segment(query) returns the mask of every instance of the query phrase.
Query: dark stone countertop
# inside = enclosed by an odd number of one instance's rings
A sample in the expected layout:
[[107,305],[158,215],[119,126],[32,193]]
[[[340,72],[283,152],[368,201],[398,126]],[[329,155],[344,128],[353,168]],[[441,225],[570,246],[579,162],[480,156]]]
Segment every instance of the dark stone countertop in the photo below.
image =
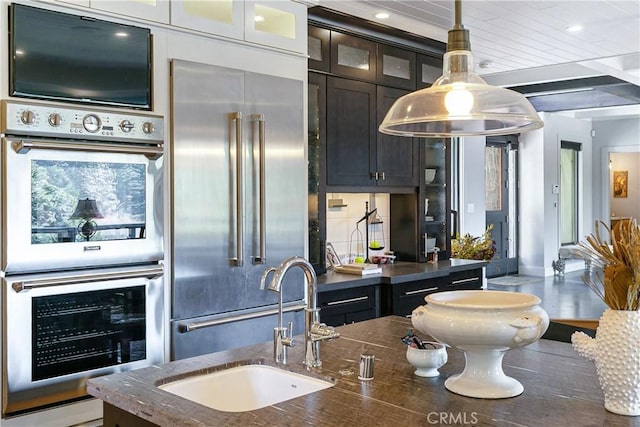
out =
[[[624,426],[635,425],[637,419],[613,414],[605,410],[593,363],[582,358],[566,343],[542,340],[525,347],[508,351],[503,362],[505,373],[518,379],[525,387],[522,395],[505,399],[478,399],[461,396],[447,391],[444,386],[445,378],[463,371],[465,354],[455,349],[448,349],[449,360],[440,370],[440,377],[422,378],[414,375],[414,369],[406,360],[406,346],[399,340],[411,326],[410,320],[395,315],[339,327],[341,338],[321,344],[322,367],[312,370],[314,376],[336,379],[333,387],[254,411],[239,413],[220,412],[173,395],[155,387],[170,378],[182,377],[194,372],[241,360],[262,358],[271,365],[272,342],[197,357],[122,373],[90,379],[87,387],[90,394],[128,412],[161,426],[392,426],[461,425],[491,426]],[[374,380],[361,382],[357,377],[359,356],[366,350],[375,355]],[[285,368],[298,372],[306,372],[301,364],[303,347],[301,337],[297,337],[300,344],[290,350],[290,364]]]
[[331,270],[322,275],[318,276],[318,292],[324,292],[378,284],[392,284],[423,280],[440,277],[447,276],[451,273],[472,269],[481,268],[487,265],[487,261],[482,261],[455,259],[440,261],[436,264],[426,263],[400,262],[393,264],[383,265],[381,274],[365,276],[337,273]]

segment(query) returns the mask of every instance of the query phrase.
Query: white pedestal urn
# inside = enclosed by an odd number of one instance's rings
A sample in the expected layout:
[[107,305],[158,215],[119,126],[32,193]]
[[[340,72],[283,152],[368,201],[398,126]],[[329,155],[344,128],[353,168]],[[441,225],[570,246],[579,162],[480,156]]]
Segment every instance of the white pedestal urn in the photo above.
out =
[[640,416],[640,312],[631,310],[619,310],[607,309],[600,318],[595,340],[582,332],[575,332],[571,337],[573,346],[580,355],[595,362],[597,375],[604,394],[604,406],[608,411],[618,414],[632,416]]
[[449,377],[445,382],[445,386],[449,391],[469,397],[494,399],[512,397],[521,394],[524,389],[521,383],[503,372],[502,361],[507,350],[527,345],[539,339],[547,329],[549,322],[548,315],[539,305],[541,301],[537,296],[521,293],[485,290],[454,291],[435,293],[425,297],[427,304],[416,308],[412,313],[412,324],[417,330],[430,335],[438,341],[463,351],[465,355],[465,367],[462,373]]

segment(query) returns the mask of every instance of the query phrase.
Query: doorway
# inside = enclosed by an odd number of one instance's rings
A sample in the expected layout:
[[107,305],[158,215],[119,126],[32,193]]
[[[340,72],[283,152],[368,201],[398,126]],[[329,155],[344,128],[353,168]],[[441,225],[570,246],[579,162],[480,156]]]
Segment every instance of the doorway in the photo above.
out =
[[485,189],[486,223],[487,227],[493,225],[491,234],[496,246],[496,253],[486,269],[486,277],[497,277],[518,272],[517,229],[518,208],[517,203],[518,198],[517,171],[518,160],[517,155],[518,140],[516,135],[495,137],[487,137],[485,151]]

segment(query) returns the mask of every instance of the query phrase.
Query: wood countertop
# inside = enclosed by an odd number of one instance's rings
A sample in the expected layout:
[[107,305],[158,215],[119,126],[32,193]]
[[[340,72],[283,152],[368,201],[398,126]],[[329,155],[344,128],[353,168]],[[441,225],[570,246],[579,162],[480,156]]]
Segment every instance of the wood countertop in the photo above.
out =
[[[478,399],[461,396],[447,391],[444,386],[445,378],[463,371],[465,354],[455,349],[448,349],[448,361],[440,370],[440,377],[422,378],[413,374],[414,369],[406,360],[406,347],[400,340],[411,326],[410,320],[395,315],[335,328],[341,333],[341,338],[321,343],[322,367],[311,371],[314,376],[335,379],[334,387],[251,412],[237,413],[220,412],[178,397],[155,387],[170,378],[183,377],[193,372],[245,359],[263,359],[265,364],[272,364],[272,342],[197,357],[88,380],[87,392],[107,403],[160,426],[405,426],[451,425],[502,426],[630,426],[640,422],[638,418],[615,415],[605,410],[593,363],[577,355],[570,344],[546,340],[541,340],[523,348],[507,351],[503,363],[505,373],[519,380],[525,388],[522,395],[506,399]],[[358,381],[358,358],[366,350],[375,355],[374,380]],[[303,347],[301,337],[296,337],[299,345],[290,349],[288,370],[306,372],[301,364]]]

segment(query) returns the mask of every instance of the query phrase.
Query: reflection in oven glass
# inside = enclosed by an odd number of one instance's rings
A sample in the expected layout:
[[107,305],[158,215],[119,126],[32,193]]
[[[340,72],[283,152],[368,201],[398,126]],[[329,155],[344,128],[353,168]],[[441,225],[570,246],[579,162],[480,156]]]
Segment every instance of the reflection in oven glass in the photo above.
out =
[[146,200],[146,175],[145,164],[137,163],[117,163],[70,161],[33,160],[31,166],[31,240],[33,244],[87,241],[98,241],[136,239],[145,238]]
[[32,372],[32,380],[38,380],[146,359],[145,286],[110,289],[68,294],[37,297],[32,299],[33,327],[32,353],[33,357]]

